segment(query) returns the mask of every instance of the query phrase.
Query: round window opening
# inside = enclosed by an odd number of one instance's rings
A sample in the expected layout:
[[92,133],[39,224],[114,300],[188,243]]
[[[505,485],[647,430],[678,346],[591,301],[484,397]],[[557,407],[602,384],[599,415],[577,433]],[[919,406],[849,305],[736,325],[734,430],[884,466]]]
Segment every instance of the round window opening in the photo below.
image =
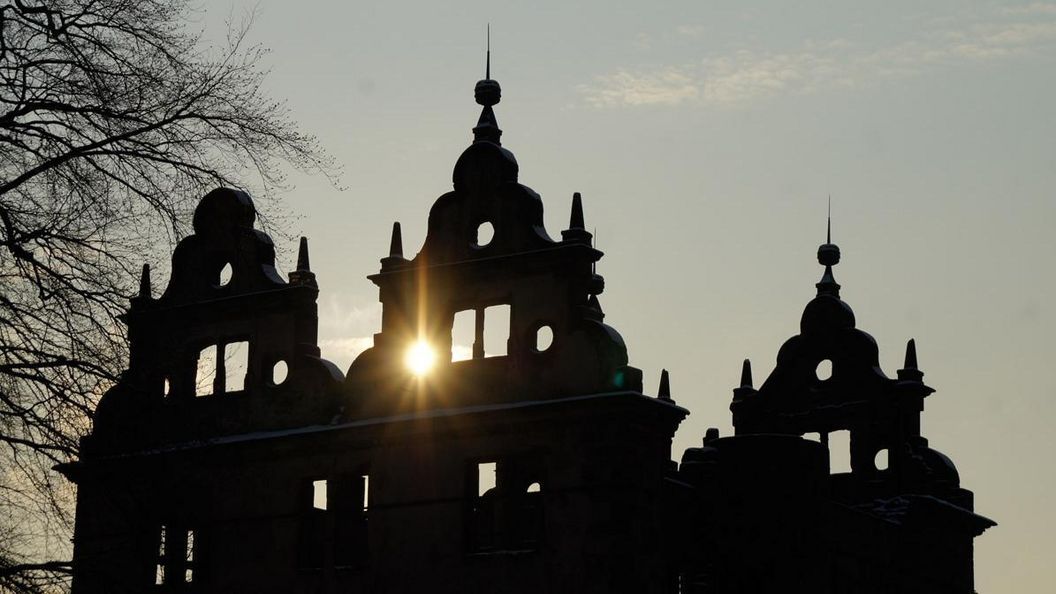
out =
[[554,335],[552,327],[548,325],[543,325],[536,330],[535,337],[535,350],[538,352],[544,352],[550,349],[553,343]]
[[494,226],[489,222],[483,222],[478,227],[476,231],[476,238],[475,245],[478,247],[484,247],[490,244],[494,237]]
[[885,448],[878,451],[874,458],[874,465],[878,471],[883,471],[887,470],[889,466],[888,453],[888,449]]
[[283,359],[274,364],[272,371],[272,383],[277,386],[283,384],[287,378],[288,374],[288,365]]
[[233,273],[233,269],[230,263],[226,263],[219,273],[219,281],[218,286],[221,287],[228,285],[231,280]]
[[825,359],[818,364],[815,371],[817,379],[823,381],[830,379],[832,375],[832,360]]

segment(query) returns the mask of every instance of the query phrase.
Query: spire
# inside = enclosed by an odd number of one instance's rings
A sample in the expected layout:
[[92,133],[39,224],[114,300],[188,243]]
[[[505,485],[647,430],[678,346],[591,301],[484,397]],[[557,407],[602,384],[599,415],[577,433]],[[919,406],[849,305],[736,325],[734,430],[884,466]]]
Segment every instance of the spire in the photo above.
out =
[[300,272],[310,272],[310,265],[309,256],[308,241],[306,237],[302,236],[300,240],[297,261],[296,270]]
[[826,243],[820,246],[817,253],[817,257],[820,264],[825,266],[825,270],[819,283],[816,284],[819,296],[826,295],[839,298],[839,293],[840,285],[836,282],[831,268],[840,262],[840,251],[837,245],[832,243],[831,234],[831,196],[829,203],[829,213],[827,217],[827,224]]
[[669,373],[666,369],[662,369],[659,384],[657,397],[662,400],[672,401],[670,387]]
[[501,144],[499,139],[502,133],[498,126],[492,107],[501,101],[501,89],[499,83],[490,77],[490,23],[487,32],[486,66],[485,79],[478,81],[475,87],[475,99],[477,103],[483,106],[477,125],[473,128],[474,136],[474,142],[491,142],[497,144]]
[[389,258],[403,258],[402,234],[401,227],[399,222],[394,222],[393,224],[390,245]]
[[138,297],[142,299],[150,299],[152,296],[152,292],[150,270],[149,264],[144,263],[142,267]]
[[738,387],[733,389],[734,398],[734,402],[740,401],[747,397],[756,393],[753,384],[751,366],[749,359],[745,359],[742,364],[740,383]]

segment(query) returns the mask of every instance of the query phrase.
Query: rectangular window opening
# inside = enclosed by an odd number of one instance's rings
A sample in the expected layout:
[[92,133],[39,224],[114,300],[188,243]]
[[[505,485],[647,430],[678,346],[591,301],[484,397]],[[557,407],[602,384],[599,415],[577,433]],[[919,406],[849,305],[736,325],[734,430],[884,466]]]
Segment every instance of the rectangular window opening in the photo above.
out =
[[328,502],[327,497],[327,480],[324,479],[320,480],[316,480],[312,482],[312,504],[314,509],[327,510],[327,506]]
[[830,463],[830,474],[851,472],[851,463],[850,446],[851,438],[850,431],[846,430],[841,430],[828,433],[828,444]]
[[476,314],[475,310],[470,309],[456,312],[454,318],[452,332],[451,361],[458,361],[473,359],[473,347],[475,340]]
[[225,392],[233,392],[245,390],[245,382],[248,371],[248,365],[249,345],[248,341],[241,341],[226,344],[224,350],[225,388]]
[[508,352],[508,344],[511,332],[511,304],[501,304],[492,306],[486,308],[484,314],[483,347],[485,357],[506,356]]
[[201,350],[198,357],[197,368],[195,382],[195,396],[205,396],[213,394],[217,368],[217,360],[216,356],[217,350],[217,345],[210,345]]
[[155,585],[162,585],[165,581],[166,540],[166,527],[162,525],[159,532],[159,540],[158,553],[156,561],[155,580]]
[[184,579],[185,583],[189,583],[193,582],[194,576],[195,554],[195,532],[192,530],[188,530],[186,534],[185,564]]
[[362,510],[366,513],[369,509],[369,475],[362,475]]
[[477,496],[480,497],[496,486],[496,478],[497,462],[485,462],[477,464]]

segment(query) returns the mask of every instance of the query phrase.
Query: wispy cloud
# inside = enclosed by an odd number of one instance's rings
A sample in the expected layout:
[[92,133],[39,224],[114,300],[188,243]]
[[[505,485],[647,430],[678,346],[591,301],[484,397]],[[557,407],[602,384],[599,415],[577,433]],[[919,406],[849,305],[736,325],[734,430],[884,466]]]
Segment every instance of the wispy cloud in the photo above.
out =
[[595,84],[581,90],[587,103],[597,107],[603,107],[621,105],[635,106],[644,105],[673,105],[697,98],[700,93],[700,82],[694,77],[694,73],[675,67],[669,67],[656,72],[634,72],[623,70],[610,74],[597,76],[594,80]]
[[[1056,20],[1034,18],[1029,21],[976,24],[932,33],[917,39],[879,48],[860,48],[847,40],[839,39],[823,43],[807,42],[794,51],[782,52],[741,50],[722,55],[708,56],[694,62],[643,69],[622,68],[612,73],[599,75],[578,89],[583,102],[591,107],[602,108],[691,104],[727,108],[778,94],[805,94],[831,88],[856,86],[878,79],[919,74],[944,64],[989,61],[1030,54],[1053,46],[1056,41]],[[1056,4],[1034,4],[1020,8],[1035,15],[1056,14]],[[679,27],[679,35],[693,34],[691,27]]]
[[1003,8],[1002,13],[1010,15],[1056,15],[1056,3],[1035,2],[1027,5],[1008,7]]

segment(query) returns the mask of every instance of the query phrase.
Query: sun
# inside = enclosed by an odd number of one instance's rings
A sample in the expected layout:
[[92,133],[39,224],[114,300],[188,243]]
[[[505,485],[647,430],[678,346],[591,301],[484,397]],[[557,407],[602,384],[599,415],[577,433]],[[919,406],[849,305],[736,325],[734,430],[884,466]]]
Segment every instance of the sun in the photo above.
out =
[[422,376],[426,374],[434,367],[437,357],[435,351],[425,341],[416,341],[408,350],[405,357],[405,364],[415,375]]

